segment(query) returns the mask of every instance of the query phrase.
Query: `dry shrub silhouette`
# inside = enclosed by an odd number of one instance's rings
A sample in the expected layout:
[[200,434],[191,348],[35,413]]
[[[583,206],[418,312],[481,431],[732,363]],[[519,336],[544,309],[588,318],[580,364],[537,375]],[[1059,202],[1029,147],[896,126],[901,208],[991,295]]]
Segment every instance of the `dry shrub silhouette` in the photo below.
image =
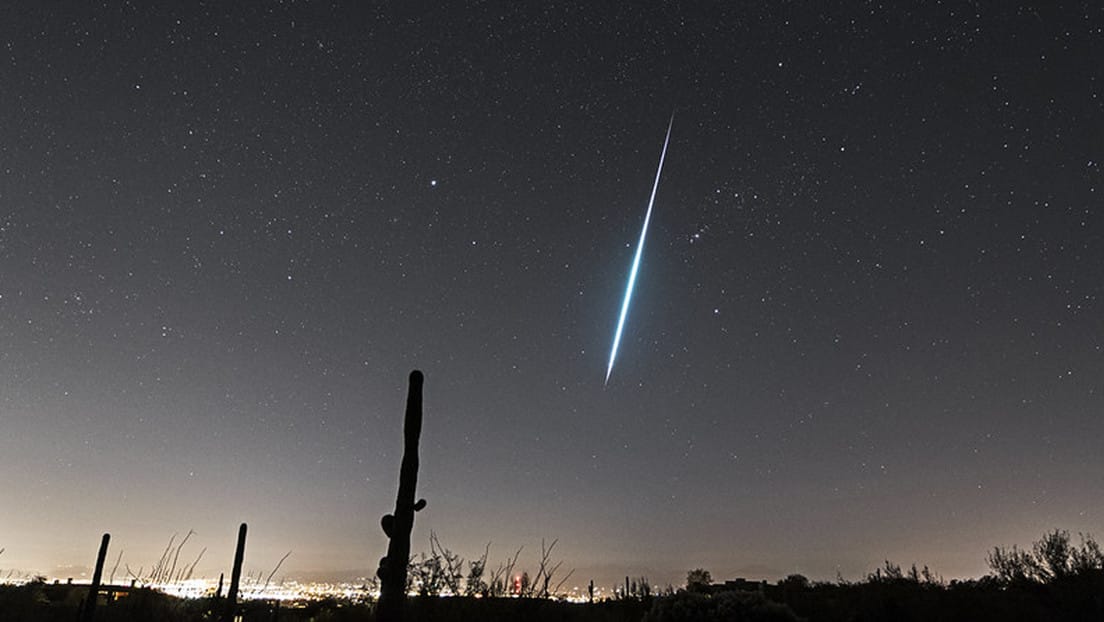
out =
[[1099,544],[1090,535],[1080,534],[1080,546],[1073,545],[1069,531],[1057,529],[1047,533],[1039,540],[1034,542],[1030,551],[1018,549],[1014,544],[1010,549],[996,546],[988,556],[987,561],[996,579],[1005,584],[1039,583],[1046,584],[1074,577],[1085,576],[1104,570],[1104,555]]

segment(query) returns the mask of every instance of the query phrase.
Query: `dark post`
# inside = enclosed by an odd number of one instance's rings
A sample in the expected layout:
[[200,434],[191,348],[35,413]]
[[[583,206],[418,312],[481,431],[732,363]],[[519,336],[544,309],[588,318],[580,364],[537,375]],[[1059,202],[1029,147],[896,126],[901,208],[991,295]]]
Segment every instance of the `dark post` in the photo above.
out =
[[237,607],[237,598],[243,560],[247,527],[246,523],[242,523],[239,529],[234,562],[229,589],[222,619],[222,622],[233,622]]
[[110,534],[106,533],[103,535],[92,580],[85,602],[81,618],[82,622],[92,622],[98,598],[98,594],[101,582],[103,568],[110,538]]
[[410,548],[410,536],[414,521],[414,513],[424,508],[426,504],[424,498],[415,502],[415,492],[419,462],[418,447],[422,421],[422,389],[424,377],[420,371],[415,370],[410,373],[407,404],[404,422],[404,450],[401,465],[399,486],[394,514],[384,515],[381,521],[383,530],[389,539],[387,555],[381,559],[377,574],[381,581],[381,590],[377,608],[377,622],[402,622]]

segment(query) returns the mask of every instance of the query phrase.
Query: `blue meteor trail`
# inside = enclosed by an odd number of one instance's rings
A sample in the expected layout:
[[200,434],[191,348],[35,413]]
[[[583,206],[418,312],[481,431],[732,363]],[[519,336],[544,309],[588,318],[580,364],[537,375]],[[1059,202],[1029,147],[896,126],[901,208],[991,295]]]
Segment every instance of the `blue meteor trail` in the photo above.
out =
[[604,384],[607,385],[614,365],[635,282],[656,195],[673,124],[674,114],[672,114],[667,131],[644,222],[631,268],[623,302],[611,350]]

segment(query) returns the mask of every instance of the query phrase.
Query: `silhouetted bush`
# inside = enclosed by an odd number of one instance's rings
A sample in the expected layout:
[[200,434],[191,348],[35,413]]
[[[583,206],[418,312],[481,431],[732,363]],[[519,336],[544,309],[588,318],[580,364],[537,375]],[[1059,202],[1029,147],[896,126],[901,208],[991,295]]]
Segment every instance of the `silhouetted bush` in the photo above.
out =
[[[420,622],[509,622],[520,619],[529,622],[760,622],[864,622],[868,621],[1023,622],[1101,622],[1104,618],[1104,556],[1094,539],[1084,535],[1075,546],[1067,531],[1049,532],[1029,549],[996,549],[989,559],[996,573],[977,580],[943,582],[926,567],[905,569],[889,561],[859,582],[816,583],[793,574],[774,584],[736,580],[712,586],[708,573],[702,570],[689,572],[688,583],[703,591],[653,596],[647,580],[628,578],[624,592],[631,597],[586,604],[536,598],[413,597],[409,601],[409,617]],[[209,622],[218,614],[218,601],[211,599],[188,600],[141,588],[112,594],[96,609],[96,622]],[[0,584],[0,622],[73,622],[88,586],[50,584],[37,580],[18,586]],[[372,604],[334,599],[285,605],[279,612],[279,622],[372,622],[375,618]],[[248,600],[239,607],[245,622],[267,622],[274,619],[274,603]],[[518,557],[515,553],[492,576],[511,577]],[[487,553],[483,553],[472,592],[490,586],[482,577]],[[456,577],[461,562],[438,545],[441,558],[450,560]]]
[[808,578],[800,574],[791,574],[778,582],[778,586],[787,590],[804,590],[810,588],[810,582]]
[[712,582],[712,578],[710,572],[704,569],[699,568],[687,572],[686,589],[691,592],[704,593],[708,591]]
[[988,557],[987,561],[997,580],[1005,584],[1015,584],[1031,582],[1044,584],[1094,572],[1104,570],[1104,556],[1098,543],[1090,536],[1080,534],[1081,546],[1073,545],[1068,531],[1056,529],[1034,543],[1030,551],[1018,549],[1014,544],[1010,549],[995,547]]
[[6,585],[0,585],[0,613],[5,620],[36,620],[41,618],[33,617],[35,613],[43,610],[50,606],[50,602],[45,593],[43,581],[33,581],[22,586]]
[[[4,622],[74,622],[80,605],[87,594],[88,586],[60,585],[48,585],[38,581],[18,586],[0,586],[0,619]],[[150,589],[139,589],[120,599],[103,603],[95,610],[95,622],[187,622],[203,620],[206,613],[207,601],[179,599]]]

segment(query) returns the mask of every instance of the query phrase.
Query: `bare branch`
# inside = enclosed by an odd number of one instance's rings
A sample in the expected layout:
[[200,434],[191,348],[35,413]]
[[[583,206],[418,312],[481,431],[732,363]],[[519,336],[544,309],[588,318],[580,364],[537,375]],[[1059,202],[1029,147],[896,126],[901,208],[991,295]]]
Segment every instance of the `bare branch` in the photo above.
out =
[[[508,560],[505,566],[504,571],[505,578],[507,582],[512,581],[513,573],[515,567],[518,559],[524,547],[520,547],[515,553],[512,559]],[[506,591],[508,593],[510,588],[509,585],[505,585]]]
[[189,531],[185,537],[181,541],[175,550],[175,552],[171,566],[168,573],[167,578],[170,582],[174,580],[174,575],[179,556],[182,548],[191,536],[195,534],[194,530],[189,529]]
[[185,575],[184,580],[186,581],[190,580],[193,574],[195,568],[198,563],[205,553],[208,548],[204,547],[199,554],[196,559],[191,565],[188,569]]
[[165,564],[172,549],[173,544],[178,534],[174,533],[171,537],[166,548],[155,567],[151,571],[150,582],[157,582],[161,575]]
[[463,559],[457,554],[442,546],[435,532],[431,531],[430,536],[431,552],[434,558],[438,558],[445,563],[440,569],[444,585],[452,595],[457,596],[461,595],[460,586],[463,575]]
[[489,587],[483,576],[486,570],[489,553],[490,543],[488,543],[483,554],[479,559],[468,562],[469,568],[469,573],[465,583],[465,596],[473,596],[480,595],[485,597],[489,595]]
[[114,577],[124,552],[125,551],[121,549],[118,556],[116,561],[111,571],[108,582],[110,584],[114,584]]
[[[282,557],[268,576],[262,589],[262,592],[266,590],[272,578],[276,573],[285,560],[293,553],[289,550],[287,554]],[[260,575],[258,574],[258,580]]]
[[560,593],[561,588],[574,573],[575,569],[570,570],[559,583],[557,583],[553,590],[555,594],[556,593]]

